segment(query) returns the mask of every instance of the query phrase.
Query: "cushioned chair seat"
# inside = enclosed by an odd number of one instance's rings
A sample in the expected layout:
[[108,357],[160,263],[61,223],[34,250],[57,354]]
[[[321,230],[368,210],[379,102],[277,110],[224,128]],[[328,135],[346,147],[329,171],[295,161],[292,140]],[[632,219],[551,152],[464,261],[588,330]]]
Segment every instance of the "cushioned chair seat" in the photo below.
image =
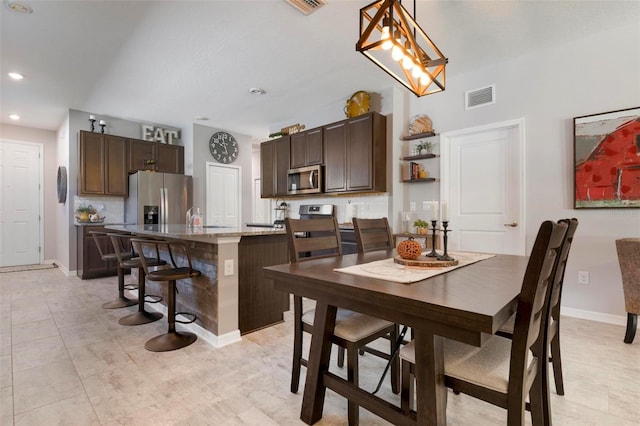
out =
[[[336,322],[333,334],[338,337],[347,341],[355,342],[373,334],[380,332],[393,324],[391,322],[359,313],[344,309],[338,308],[336,316]],[[301,320],[306,324],[313,326],[315,310],[313,309],[304,313]]]

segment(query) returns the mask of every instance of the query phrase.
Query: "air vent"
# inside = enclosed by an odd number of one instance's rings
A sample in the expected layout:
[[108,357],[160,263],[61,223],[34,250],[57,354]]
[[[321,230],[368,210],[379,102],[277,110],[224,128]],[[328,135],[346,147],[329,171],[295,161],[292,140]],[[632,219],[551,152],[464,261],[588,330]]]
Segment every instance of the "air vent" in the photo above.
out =
[[465,109],[470,109],[482,106],[490,105],[495,103],[495,85],[491,85],[486,87],[470,91],[465,92]]
[[310,14],[324,5],[328,3],[323,0],[283,0],[294,7],[298,10],[305,15],[309,15]]

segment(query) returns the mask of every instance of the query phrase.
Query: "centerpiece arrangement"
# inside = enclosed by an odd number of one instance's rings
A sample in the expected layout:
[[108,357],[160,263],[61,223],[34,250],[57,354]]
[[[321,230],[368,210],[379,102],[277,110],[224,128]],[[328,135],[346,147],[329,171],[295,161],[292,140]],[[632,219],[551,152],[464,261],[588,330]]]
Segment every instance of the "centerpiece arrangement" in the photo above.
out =
[[101,217],[97,214],[97,210],[91,205],[82,205],[77,208],[75,214],[75,219],[80,223],[99,223],[103,222],[105,218]]

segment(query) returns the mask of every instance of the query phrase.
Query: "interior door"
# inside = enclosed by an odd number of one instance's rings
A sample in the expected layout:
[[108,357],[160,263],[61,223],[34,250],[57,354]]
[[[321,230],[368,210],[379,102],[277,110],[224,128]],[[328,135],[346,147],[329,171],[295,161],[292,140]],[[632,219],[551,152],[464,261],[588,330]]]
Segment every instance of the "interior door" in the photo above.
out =
[[240,227],[241,197],[241,170],[240,166],[220,165],[211,162],[207,162],[206,185],[206,225],[236,227]]
[[441,189],[443,203],[447,203],[449,215],[449,249],[525,255],[524,199],[524,119],[508,122],[448,133],[441,135],[442,174]]
[[42,146],[38,144],[8,142],[0,140],[0,234],[1,238],[0,253],[0,266],[8,266],[38,264],[43,260],[40,252],[42,231],[40,222],[42,197],[41,188],[42,161],[41,160]]

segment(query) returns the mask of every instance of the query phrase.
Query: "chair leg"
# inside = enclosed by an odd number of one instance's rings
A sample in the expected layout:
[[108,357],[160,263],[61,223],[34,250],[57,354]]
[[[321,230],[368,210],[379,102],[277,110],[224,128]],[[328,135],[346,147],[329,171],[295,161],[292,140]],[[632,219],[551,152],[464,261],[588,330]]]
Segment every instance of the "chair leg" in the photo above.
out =
[[337,364],[341,369],[344,365],[345,353],[345,348],[340,346],[338,348],[338,353]]
[[550,345],[551,355],[551,359],[554,377],[556,392],[559,395],[564,395],[563,377],[560,347],[560,334],[558,329],[555,334],[551,341]]
[[197,340],[197,338],[195,334],[187,332],[177,332],[175,326],[175,312],[176,281],[169,281],[168,286],[167,308],[168,326],[168,332],[164,334],[155,337],[149,340],[145,344],[145,349],[155,352],[161,352],[175,350],[188,346]]
[[392,333],[391,331],[390,348],[390,354],[394,357],[391,361],[391,376],[390,374],[392,392],[397,395],[400,391],[400,366],[399,355],[396,353],[394,356],[395,345],[398,339],[399,332],[399,328],[398,324],[395,324]]
[[124,280],[125,282],[124,273],[124,269],[118,266],[117,270],[118,278],[118,290],[119,298],[111,302],[108,302],[102,305],[102,309],[116,309],[125,307],[132,306],[138,303],[138,300],[126,298],[124,294]]
[[143,269],[139,267],[138,272],[138,310],[137,312],[126,316],[119,319],[119,324],[129,326],[140,325],[150,323],[158,320],[162,318],[164,314],[157,312],[147,312],[144,307],[145,299],[146,275]]
[[410,403],[412,396],[411,389],[411,375],[410,371],[411,365],[408,361],[402,359],[401,372],[401,409],[404,414],[409,413],[410,409]]
[[[529,396],[531,416],[533,426],[540,426],[545,425],[544,406],[544,381],[541,368],[548,368],[548,364],[542,361],[538,367],[539,369],[529,392]],[[518,395],[514,395],[513,398],[509,398],[508,411],[508,425],[513,426],[517,425],[520,426],[524,425],[525,401],[521,396],[520,401],[516,401]]]
[[624,343],[631,344],[635,337],[637,326],[637,319],[638,315],[633,313],[627,313],[627,324],[625,336]]
[[[358,373],[358,348],[351,346],[347,348],[347,380],[357,388],[359,384]],[[357,426],[359,423],[359,407],[356,403],[349,401],[348,404],[348,422],[349,426]]]
[[301,317],[302,313],[302,298],[294,296],[294,337],[293,352],[292,369],[290,391],[293,393],[297,393],[299,388],[300,375],[301,371],[301,364],[303,340],[303,334]]

